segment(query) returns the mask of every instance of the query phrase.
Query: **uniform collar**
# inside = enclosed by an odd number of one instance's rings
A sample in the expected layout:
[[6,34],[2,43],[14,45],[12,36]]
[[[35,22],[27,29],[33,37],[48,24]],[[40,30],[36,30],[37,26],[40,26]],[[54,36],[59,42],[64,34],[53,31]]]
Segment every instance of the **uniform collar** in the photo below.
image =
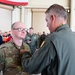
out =
[[56,32],[60,31],[60,30],[69,28],[68,24],[64,24],[60,26],[54,31]]
[[18,46],[12,41],[14,40],[9,41],[11,42],[13,46],[17,49],[21,49],[24,48],[24,42],[22,42],[22,46]]

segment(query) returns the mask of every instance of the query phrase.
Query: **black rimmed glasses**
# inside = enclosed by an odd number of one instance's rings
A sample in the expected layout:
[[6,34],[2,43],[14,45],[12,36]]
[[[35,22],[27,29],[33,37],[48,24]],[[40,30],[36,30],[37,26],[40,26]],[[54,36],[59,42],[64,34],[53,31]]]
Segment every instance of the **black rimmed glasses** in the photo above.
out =
[[28,29],[24,28],[13,28],[13,30],[18,30],[19,32],[26,31]]

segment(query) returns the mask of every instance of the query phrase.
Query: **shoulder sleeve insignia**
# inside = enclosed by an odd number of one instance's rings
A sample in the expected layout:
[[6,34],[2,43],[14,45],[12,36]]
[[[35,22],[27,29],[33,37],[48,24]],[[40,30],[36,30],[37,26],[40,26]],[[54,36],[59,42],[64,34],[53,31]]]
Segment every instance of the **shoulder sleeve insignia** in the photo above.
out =
[[45,41],[43,41],[40,47],[42,47],[44,45]]

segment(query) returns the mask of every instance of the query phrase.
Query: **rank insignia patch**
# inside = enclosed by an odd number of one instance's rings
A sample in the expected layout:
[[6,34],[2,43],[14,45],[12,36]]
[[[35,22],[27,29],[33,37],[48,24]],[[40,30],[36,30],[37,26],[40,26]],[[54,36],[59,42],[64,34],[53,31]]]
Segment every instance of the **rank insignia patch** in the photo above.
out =
[[44,45],[45,41],[43,41],[40,47],[42,47]]

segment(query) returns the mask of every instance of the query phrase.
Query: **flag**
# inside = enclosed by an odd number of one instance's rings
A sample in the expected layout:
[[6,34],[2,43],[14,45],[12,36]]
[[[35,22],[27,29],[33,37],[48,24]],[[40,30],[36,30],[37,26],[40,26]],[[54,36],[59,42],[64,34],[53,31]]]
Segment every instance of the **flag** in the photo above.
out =
[[0,0],[0,3],[2,3],[10,5],[19,6],[23,6],[28,5],[28,0]]

